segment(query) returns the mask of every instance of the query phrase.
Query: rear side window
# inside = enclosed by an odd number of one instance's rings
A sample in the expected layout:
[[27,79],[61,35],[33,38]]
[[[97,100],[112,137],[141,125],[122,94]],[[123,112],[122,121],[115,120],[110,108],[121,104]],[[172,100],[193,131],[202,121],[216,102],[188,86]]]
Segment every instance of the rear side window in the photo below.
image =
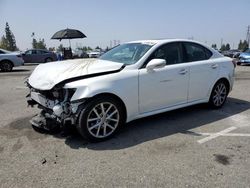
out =
[[195,43],[186,42],[184,43],[185,53],[186,60],[187,62],[200,61],[209,59],[212,55],[212,52],[206,48],[200,45]]

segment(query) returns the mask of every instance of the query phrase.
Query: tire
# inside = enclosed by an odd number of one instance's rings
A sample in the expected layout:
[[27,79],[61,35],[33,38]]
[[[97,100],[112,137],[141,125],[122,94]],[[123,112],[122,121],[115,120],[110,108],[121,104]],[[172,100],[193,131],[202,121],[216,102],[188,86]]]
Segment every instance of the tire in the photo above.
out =
[[217,109],[222,107],[226,101],[229,91],[229,89],[225,81],[218,81],[214,86],[212,91],[210,97],[209,103],[211,107]]
[[237,62],[237,65],[241,65],[241,62]]
[[54,61],[50,58],[46,58],[45,61],[45,63]]
[[13,66],[12,62],[5,60],[7,61],[2,61],[0,64],[1,67],[0,67],[3,72],[8,72],[12,71],[13,67]]
[[98,142],[106,140],[110,138],[116,134],[120,128],[125,122],[125,110],[119,101],[112,98],[113,97],[105,96],[101,96],[103,97],[98,97],[91,100],[81,112],[78,120],[77,127],[78,132],[86,139],[91,142]]

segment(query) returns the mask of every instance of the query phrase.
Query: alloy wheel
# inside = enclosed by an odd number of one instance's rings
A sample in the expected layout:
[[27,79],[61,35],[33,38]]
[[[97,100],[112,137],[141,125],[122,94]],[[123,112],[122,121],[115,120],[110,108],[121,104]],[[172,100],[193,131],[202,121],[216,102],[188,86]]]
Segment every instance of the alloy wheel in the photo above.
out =
[[116,129],[120,120],[119,112],[116,106],[115,105],[108,102],[104,102],[97,104],[90,112],[87,118],[87,128],[89,133],[96,138],[103,138],[107,137],[113,133]]
[[221,83],[217,85],[214,90],[213,101],[214,105],[218,107],[222,105],[225,101],[227,96],[227,89],[224,83]]

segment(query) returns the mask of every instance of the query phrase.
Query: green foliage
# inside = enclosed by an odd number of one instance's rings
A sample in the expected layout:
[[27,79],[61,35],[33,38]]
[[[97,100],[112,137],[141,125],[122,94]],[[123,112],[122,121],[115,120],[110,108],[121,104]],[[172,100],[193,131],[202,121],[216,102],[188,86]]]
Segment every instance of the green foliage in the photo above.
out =
[[89,47],[85,46],[82,46],[84,47],[78,47],[77,49],[84,51],[85,52],[94,50],[92,48],[88,46]]
[[215,49],[217,49],[217,45],[216,44],[212,44],[212,46],[211,47]]
[[226,50],[230,50],[230,44],[228,42],[225,47],[226,47]]
[[220,51],[225,51],[230,50],[230,44],[228,42],[226,45],[224,44],[223,43],[220,49]]
[[0,43],[0,48],[5,49],[7,50],[8,46],[8,42],[5,36],[2,36]]
[[34,37],[32,40],[32,48],[35,49],[46,49],[46,45],[44,39],[39,39],[39,41],[37,41]]
[[8,22],[6,22],[5,33],[6,34],[2,36],[0,43],[0,47],[7,50],[12,51],[18,50],[17,45],[16,47],[16,42],[14,34],[11,32]]
[[241,39],[238,45],[238,49],[242,51],[244,51],[249,48],[248,42],[245,40],[244,39],[243,43]]

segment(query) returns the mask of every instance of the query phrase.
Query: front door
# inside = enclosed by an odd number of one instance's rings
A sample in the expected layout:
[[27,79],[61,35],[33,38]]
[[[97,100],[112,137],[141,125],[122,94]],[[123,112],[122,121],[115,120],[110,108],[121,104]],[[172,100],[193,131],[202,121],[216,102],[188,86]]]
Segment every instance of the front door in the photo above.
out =
[[189,76],[189,69],[187,65],[183,62],[182,49],[180,43],[170,43],[165,45],[158,48],[150,57],[148,61],[152,59],[165,59],[167,63],[165,67],[148,71],[146,67],[139,70],[139,109],[140,113],[146,113],[151,111],[158,110],[169,107],[181,104],[187,103],[187,99]]

